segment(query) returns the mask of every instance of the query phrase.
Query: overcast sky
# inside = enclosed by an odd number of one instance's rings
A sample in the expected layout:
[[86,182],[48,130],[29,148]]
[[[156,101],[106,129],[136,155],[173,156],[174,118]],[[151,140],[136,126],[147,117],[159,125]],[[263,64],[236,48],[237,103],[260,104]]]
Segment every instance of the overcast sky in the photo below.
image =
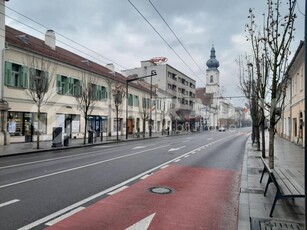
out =
[[[51,1],[33,0],[10,0],[6,5],[6,24],[42,39],[44,39],[45,27],[52,29],[56,32],[57,40],[57,45],[66,48],[65,44],[69,45],[70,50],[76,53],[82,52],[82,56],[90,55],[87,58],[104,65],[108,63],[114,62],[117,71],[127,68],[139,67],[142,60],[147,60],[153,57],[168,57],[168,64],[196,80],[197,87],[205,86],[205,78],[206,62],[209,58],[212,45],[215,47],[217,59],[220,63],[220,82],[224,96],[237,96],[242,94],[238,88],[238,68],[235,61],[239,55],[250,53],[249,45],[246,41],[244,30],[247,19],[249,8],[253,8],[260,20],[266,8],[266,0],[150,0],[184,45],[197,64],[191,59],[160,17],[148,0],[130,0],[135,6],[178,54],[180,58],[169,47],[142,17],[128,0],[55,0]],[[292,50],[295,51],[300,40],[304,40],[304,0],[298,0],[298,3],[295,40],[292,44]],[[41,24],[37,24],[20,15],[21,14]],[[237,105],[244,100],[237,100],[233,102]],[[80,44],[85,47],[77,46],[72,40]]]

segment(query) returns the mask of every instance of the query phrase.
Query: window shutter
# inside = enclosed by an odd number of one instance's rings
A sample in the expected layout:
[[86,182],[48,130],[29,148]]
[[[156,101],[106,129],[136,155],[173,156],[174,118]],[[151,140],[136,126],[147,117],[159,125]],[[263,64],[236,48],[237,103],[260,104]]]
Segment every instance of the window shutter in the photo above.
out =
[[7,85],[11,86],[12,84],[12,64],[11,62],[7,62],[6,60],[5,65],[5,85]]
[[57,73],[57,78],[56,82],[57,92],[58,94],[62,94],[62,76],[58,74]]
[[29,83],[29,89],[34,90],[35,88],[35,78],[36,70],[32,68],[30,68],[29,74],[30,72]]
[[21,75],[21,87],[23,88],[27,88],[28,86],[28,71],[29,71],[28,67],[24,66],[22,66]]
[[47,92],[49,87],[49,72],[48,71],[44,71],[43,82],[44,91]]

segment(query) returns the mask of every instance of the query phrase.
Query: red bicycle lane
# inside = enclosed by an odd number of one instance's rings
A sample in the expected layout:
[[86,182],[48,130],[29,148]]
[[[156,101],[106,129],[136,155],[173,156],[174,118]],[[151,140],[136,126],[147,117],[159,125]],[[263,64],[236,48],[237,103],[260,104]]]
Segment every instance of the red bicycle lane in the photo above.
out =
[[[155,173],[145,179],[138,182],[125,189],[94,204],[66,219],[48,228],[49,230],[72,229],[91,229],[89,230],[100,229],[174,229],[237,229],[237,222],[239,199],[239,185],[240,179],[238,171],[217,169],[188,167],[175,165],[170,166]],[[151,187],[155,191],[161,192],[172,191],[167,194],[157,194],[150,191]]]

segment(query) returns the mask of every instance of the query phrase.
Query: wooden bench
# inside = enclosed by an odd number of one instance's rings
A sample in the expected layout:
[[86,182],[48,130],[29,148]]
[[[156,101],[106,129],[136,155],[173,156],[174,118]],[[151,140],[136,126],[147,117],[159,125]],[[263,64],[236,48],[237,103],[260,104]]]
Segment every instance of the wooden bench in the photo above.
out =
[[277,189],[273,204],[269,216],[272,217],[273,213],[277,200],[281,199],[285,199],[292,198],[294,201],[294,198],[305,198],[304,190],[294,181],[289,179],[286,173],[282,170],[277,168],[273,169],[270,169],[265,160],[261,155],[261,159],[263,163],[264,167],[261,177],[260,182],[261,184],[265,172],[269,175],[268,179],[264,193],[264,196],[266,196],[267,190],[270,183],[273,183]]

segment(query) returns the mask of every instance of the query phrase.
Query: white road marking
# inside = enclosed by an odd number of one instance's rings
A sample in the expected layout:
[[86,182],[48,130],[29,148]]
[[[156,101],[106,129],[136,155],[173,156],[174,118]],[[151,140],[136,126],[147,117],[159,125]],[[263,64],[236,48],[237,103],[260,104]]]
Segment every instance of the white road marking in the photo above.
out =
[[100,145],[98,146],[94,146],[91,148],[105,148],[112,147],[114,146],[108,145]]
[[156,213],[154,213],[149,216],[148,216],[140,221],[125,229],[126,230],[143,230],[148,229],[148,228],[150,225]]
[[174,161],[176,163],[182,160],[180,159],[178,159]]
[[143,180],[152,175],[150,174],[148,174],[140,178],[141,179]]
[[130,186],[123,186],[113,191],[108,193],[108,195],[113,195],[122,191],[129,187]]
[[165,165],[160,168],[163,169],[164,169],[168,167],[170,165]]
[[86,152],[88,153],[75,154],[75,155],[59,157],[50,159],[42,160],[35,161],[31,162],[24,163],[12,165],[0,167],[0,169],[4,169],[16,167],[21,166],[29,165],[39,163],[53,161],[62,159],[71,158],[79,156],[90,155],[88,154],[98,153],[102,151],[100,150],[96,150],[98,151]]
[[149,147],[147,146],[137,146],[133,148],[131,149],[139,149]]
[[15,199],[4,203],[2,203],[0,204],[0,208],[5,206],[10,205],[14,203],[21,201],[17,199]]
[[[156,170],[177,160],[187,155],[196,150],[196,149],[189,152],[185,153],[180,156],[155,167],[144,172],[136,176],[131,178],[105,190],[100,192],[80,201],[65,208],[49,215],[38,220],[23,227],[17,230],[27,230],[33,228],[50,220],[80,206],[92,200],[102,196],[116,189],[126,185],[146,175],[147,174],[151,173]],[[226,137],[222,139],[226,139],[228,137]],[[197,148],[198,149],[202,147],[204,146]]]
[[75,209],[67,213],[51,221],[46,223],[45,225],[50,226],[51,226],[71,216],[84,209],[86,208],[84,207],[80,207]]
[[190,156],[191,155],[188,155],[184,156],[184,158],[186,158]]
[[176,148],[172,148],[167,151],[169,152],[174,151],[178,151],[179,150],[186,147],[187,146],[183,146]]
[[169,146],[170,145],[164,145],[166,146],[162,146],[154,148],[141,151],[134,153],[129,154],[113,158],[106,160],[101,161],[85,165],[73,168],[60,171],[44,175],[28,179],[0,186],[0,190],[2,188],[8,187],[19,184],[44,178],[56,175],[73,171],[89,167],[101,164],[112,161],[124,158],[131,156],[137,155],[145,152],[157,149],[162,148]]

